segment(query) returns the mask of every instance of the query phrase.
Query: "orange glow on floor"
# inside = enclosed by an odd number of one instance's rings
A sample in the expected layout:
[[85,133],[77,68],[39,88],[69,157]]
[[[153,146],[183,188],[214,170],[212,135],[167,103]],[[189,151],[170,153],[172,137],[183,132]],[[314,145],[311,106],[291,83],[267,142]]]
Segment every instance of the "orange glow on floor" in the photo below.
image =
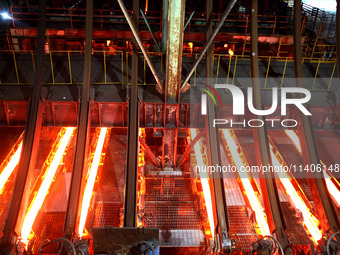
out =
[[[283,171],[278,171],[277,173],[281,182],[284,187],[286,191],[286,192],[291,199],[296,209],[298,209],[302,214],[303,218],[303,222],[308,231],[312,237],[312,238],[315,244],[316,242],[322,238],[322,234],[319,228],[318,229],[319,222],[317,218],[312,214],[302,198],[301,198],[292,184],[288,175],[288,174]],[[274,167],[277,166],[279,167],[281,165],[273,151],[273,147],[271,144],[271,154],[272,162]]]
[[0,194],[1,194],[3,187],[4,189],[5,184],[12,173],[19,162],[22,148],[22,141],[14,154],[6,166],[3,170],[0,175]]
[[90,204],[92,196],[93,190],[93,189],[97,175],[98,169],[106,135],[107,131],[107,128],[101,128],[94,155],[93,158],[92,164],[89,172],[83,198],[80,219],[78,229],[78,236],[82,236]]
[[238,147],[234,140],[235,135],[233,131],[226,129],[222,129],[223,133],[236,167],[237,167],[242,184],[246,192],[250,205],[256,216],[256,220],[260,230],[262,236],[271,235],[265,213],[263,208],[258,198],[255,193],[253,188],[250,182],[250,177],[245,173],[240,170],[244,165],[238,152]]
[[60,163],[62,161],[63,155],[72,135],[75,128],[73,127],[68,127],[65,132],[59,144],[58,144],[56,152],[50,165],[46,170],[43,177],[43,180],[37,193],[33,199],[29,207],[26,215],[24,221],[21,231],[21,241],[27,244],[28,239],[32,229],[33,224],[39,211],[42,206],[49,189],[54,177]]
[[[215,235],[214,226],[214,219],[211,194],[209,183],[208,173],[207,172],[205,177],[204,175],[203,177],[204,173],[199,173],[202,186],[203,194],[207,211],[209,223],[213,239]],[[202,155],[200,146],[198,140],[194,146],[194,148],[197,164],[197,166],[204,166],[203,156]],[[191,139],[192,141],[197,135],[196,129],[190,129]]]

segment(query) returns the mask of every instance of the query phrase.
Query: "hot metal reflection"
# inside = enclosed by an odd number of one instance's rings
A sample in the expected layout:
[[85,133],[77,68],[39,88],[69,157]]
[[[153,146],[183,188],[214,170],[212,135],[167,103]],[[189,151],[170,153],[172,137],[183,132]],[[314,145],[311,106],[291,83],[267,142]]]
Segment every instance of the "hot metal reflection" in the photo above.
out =
[[57,150],[50,165],[47,169],[43,177],[43,180],[37,193],[33,199],[29,207],[26,215],[24,221],[21,231],[21,242],[27,243],[34,222],[39,211],[42,206],[47,194],[56,172],[61,161],[62,161],[63,155],[69,142],[73,132],[75,128],[73,127],[67,127],[65,133],[60,142],[57,146]]
[[86,186],[84,193],[80,218],[78,229],[78,236],[82,236],[84,229],[85,224],[92,196],[93,189],[97,175],[99,165],[103,147],[107,131],[107,128],[101,128],[94,155],[91,167],[89,172],[88,175]]

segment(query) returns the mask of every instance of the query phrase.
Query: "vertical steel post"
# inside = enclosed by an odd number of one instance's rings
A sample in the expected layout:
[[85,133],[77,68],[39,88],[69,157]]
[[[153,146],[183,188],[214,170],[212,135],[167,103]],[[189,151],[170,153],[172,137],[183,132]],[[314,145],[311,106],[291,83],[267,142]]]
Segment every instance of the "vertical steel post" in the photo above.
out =
[[20,232],[24,216],[24,212],[28,205],[28,195],[29,191],[24,189],[30,182],[30,174],[35,168],[40,136],[43,112],[43,103],[41,99],[41,90],[43,75],[44,52],[45,36],[45,18],[46,4],[45,0],[39,0],[39,21],[38,30],[37,53],[36,69],[34,81],[34,85],[31,96],[27,116],[23,141],[23,146],[17,174],[13,191],[10,205],[8,209],[5,223],[3,229],[3,235],[1,242],[0,253],[2,253],[4,245],[7,243],[14,243],[15,235],[20,235]]
[[[212,199],[214,207],[214,211],[215,225],[214,227],[216,231],[214,232],[221,238],[215,238],[216,241],[220,240],[219,244],[217,243],[219,250],[217,251],[223,251],[223,247],[224,247],[227,240],[228,226],[227,213],[227,208],[225,196],[225,192],[223,178],[223,174],[219,172],[213,172],[212,175],[212,182],[213,186]],[[207,139],[208,141],[208,153],[210,162],[208,163],[211,165],[221,165],[220,150],[220,142],[219,129],[211,126],[208,124],[212,123],[216,116],[215,106],[212,100],[208,100],[208,110],[206,126],[208,133]],[[207,56],[206,65],[207,83],[211,86],[213,86],[213,56],[212,43],[207,48]],[[206,37],[210,39],[212,32],[212,22],[213,4],[213,0],[206,0],[206,20],[207,28]]]
[[163,0],[163,4],[162,21],[162,32],[161,47],[163,52],[167,51],[166,50],[167,36],[167,30],[168,12],[168,0]]
[[183,38],[184,34],[183,29],[184,24],[185,8],[185,0],[173,0],[169,2],[168,11],[168,28],[167,32],[169,36],[167,37],[166,58],[166,75],[165,73],[166,81],[165,85],[167,96],[167,100],[172,101],[176,101],[177,99],[181,83],[182,58],[183,46]]
[[83,181],[83,174],[87,160],[86,150],[88,133],[90,129],[89,112],[90,108],[89,97],[91,77],[91,61],[92,51],[93,9],[93,0],[86,0],[86,35],[85,42],[84,71],[82,91],[80,102],[80,106],[76,136],[76,143],[73,162],[71,184],[69,192],[69,196],[64,228],[65,232],[65,238],[72,239],[75,230],[80,216],[81,202],[80,198],[82,179]]
[[[313,176],[308,176],[308,182],[317,213],[322,227],[325,232],[331,229],[333,233],[334,233],[340,229],[339,221],[335,213],[335,209],[331,200],[331,197],[328,193],[323,176],[323,173],[319,173],[315,172]],[[301,114],[302,127],[300,135],[303,161],[304,165],[308,164],[312,164],[316,165],[320,164],[320,161],[312,129],[312,124],[310,116],[308,116]],[[301,40],[300,32],[301,26],[301,0],[294,0],[294,50],[295,58],[294,58],[296,82],[297,87],[304,87],[303,80],[302,63]]]
[[[289,245],[288,240],[284,232],[284,224],[282,215],[282,211],[280,206],[277,189],[274,177],[268,172],[264,172],[264,176],[261,180],[262,185],[261,186],[264,203],[270,230],[272,231],[276,230],[277,235],[281,245],[287,254],[290,254]],[[258,9],[258,0],[252,0],[251,3],[251,69],[253,92],[254,105],[256,109],[263,109],[261,97],[259,78],[258,51],[258,25],[257,21]],[[267,166],[271,165],[271,161],[269,149],[268,134],[265,126],[264,126],[253,129],[255,146],[258,162],[259,165]],[[260,119],[265,123],[266,123],[263,116],[256,116],[256,118]]]
[[[125,195],[124,225],[124,227],[136,227],[137,187],[137,176],[138,154],[138,129],[139,125],[138,110],[138,84],[137,86],[138,78],[138,45],[136,37],[134,37],[132,42],[133,46],[132,58],[131,79],[131,85],[129,105],[128,137],[126,182]],[[138,32],[139,22],[139,0],[133,0],[133,19],[134,25]]]

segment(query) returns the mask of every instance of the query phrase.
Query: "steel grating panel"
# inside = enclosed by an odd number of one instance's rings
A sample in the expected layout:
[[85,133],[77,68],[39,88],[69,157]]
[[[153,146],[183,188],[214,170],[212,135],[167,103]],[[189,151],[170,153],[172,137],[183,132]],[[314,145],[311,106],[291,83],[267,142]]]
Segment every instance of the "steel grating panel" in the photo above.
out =
[[124,206],[125,171],[126,169],[126,155],[127,129],[111,129],[111,134],[109,139],[106,155],[101,173],[99,177],[98,190],[95,196],[94,205],[94,212],[87,218],[87,226],[91,225],[93,227],[104,227],[108,226],[117,227],[121,226],[121,215],[123,214]]
[[250,209],[249,210],[244,206],[228,206],[229,229],[229,234],[236,242],[236,247],[241,248],[249,252],[249,246],[257,240],[257,235],[254,228],[255,217]]
[[144,198],[144,212],[151,215],[145,222],[145,227],[152,228],[159,228],[161,231],[161,244],[167,246],[201,246],[202,241],[204,244],[204,234],[201,229],[201,219],[198,208],[197,195],[193,194],[192,189],[192,183],[190,178],[180,178],[176,177],[150,178],[146,178],[146,186]]
[[123,207],[123,203],[119,202],[97,202],[96,204],[95,213],[92,222],[92,228],[103,227],[111,226],[114,227],[119,227],[120,223],[120,213]]
[[[38,216],[33,227],[33,230],[35,234],[34,238],[30,244],[32,248],[32,254],[38,254],[41,243],[47,238],[51,240],[62,237],[63,235],[63,224],[65,216],[65,212],[46,212],[40,211]],[[43,254],[53,254],[58,253],[58,249],[56,245],[57,244],[53,244],[48,246],[43,249]]]

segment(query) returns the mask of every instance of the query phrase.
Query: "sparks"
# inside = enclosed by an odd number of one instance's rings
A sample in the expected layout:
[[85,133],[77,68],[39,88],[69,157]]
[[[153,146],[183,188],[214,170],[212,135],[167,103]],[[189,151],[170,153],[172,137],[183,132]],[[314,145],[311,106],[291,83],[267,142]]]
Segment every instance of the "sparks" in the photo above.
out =
[[58,148],[49,167],[47,168],[45,173],[43,177],[43,180],[38,191],[36,195],[33,199],[26,215],[24,221],[21,231],[21,241],[27,244],[27,242],[30,234],[35,220],[38,213],[43,204],[44,201],[59,165],[61,161],[66,148],[70,140],[72,134],[75,128],[73,127],[68,127],[65,132],[59,145],[57,146]]
[[91,167],[88,176],[86,186],[84,193],[82,204],[81,214],[78,229],[78,236],[82,236],[90,204],[92,196],[93,189],[95,182],[101,157],[107,130],[107,128],[101,128],[100,133],[96,147]]
[[[199,173],[200,178],[202,186],[203,194],[206,206],[209,222],[212,235],[213,239],[215,235],[214,226],[214,219],[212,203],[211,194],[209,183],[208,175],[202,177],[203,173]],[[199,144],[197,141],[195,145],[194,144],[194,149],[197,162],[197,165],[202,166],[204,166],[204,163],[202,155]],[[191,137],[192,141],[197,135],[196,129],[190,129]]]

